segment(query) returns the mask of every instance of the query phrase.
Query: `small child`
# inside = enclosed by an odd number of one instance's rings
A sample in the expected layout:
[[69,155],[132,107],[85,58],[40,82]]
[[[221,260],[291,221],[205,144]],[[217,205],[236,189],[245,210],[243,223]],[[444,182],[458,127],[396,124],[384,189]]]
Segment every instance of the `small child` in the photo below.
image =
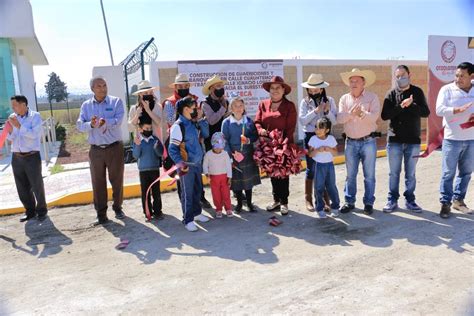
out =
[[207,152],[204,157],[203,168],[203,172],[210,180],[211,189],[213,201],[216,208],[216,218],[222,218],[222,208],[225,207],[227,217],[232,217],[233,213],[230,196],[230,187],[232,176],[232,167],[230,158],[227,152],[224,151],[225,145],[225,140],[222,132],[217,132],[212,135],[211,141],[212,149]]
[[[134,139],[133,155],[138,161],[138,165],[141,190],[141,196],[143,211],[146,216],[145,207],[147,202],[149,210],[155,219],[160,220],[164,218],[162,210],[162,204],[160,190],[160,182],[157,182],[150,191],[151,195],[148,196],[148,202],[146,199],[146,193],[149,186],[152,183],[160,176],[160,169],[163,152],[163,146],[161,142],[157,137],[153,135],[153,131],[151,119],[147,118],[141,118],[139,122],[139,134],[137,133]],[[153,197],[153,202],[152,204],[151,197]]]
[[333,217],[337,217],[339,213],[340,202],[338,192],[336,185],[335,171],[333,161],[333,156],[337,154],[337,140],[330,134],[331,128],[331,121],[326,117],[321,117],[316,123],[315,136],[312,136],[308,144],[309,148],[309,153],[307,154],[315,160],[315,174],[314,189],[316,196],[315,208],[320,218],[326,218],[326,214],[324,210],[324,191],[327,190],[331,201],[331,212]]

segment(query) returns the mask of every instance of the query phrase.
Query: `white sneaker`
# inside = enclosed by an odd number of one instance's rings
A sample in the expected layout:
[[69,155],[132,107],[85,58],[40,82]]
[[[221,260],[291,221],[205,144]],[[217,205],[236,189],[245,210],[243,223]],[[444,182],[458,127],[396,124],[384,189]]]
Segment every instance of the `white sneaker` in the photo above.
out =
[[194,219],[202,223],[208,222],[209,220],[210,219],[206,216],[202,214],[199,214],[197,217],[196,215]]
[[324,219],[327,218],[326,212],[323,210],[322,211],[318,211],[318,215],[320,219]]
[[338,209],[331,209],[332,218],[333,217],[338,217],[339,215],[340,214]]
[[198,228],[194,222],[189,222],[189,223],[185,225],[185,228],[190,232],[194,232],[198,230]]

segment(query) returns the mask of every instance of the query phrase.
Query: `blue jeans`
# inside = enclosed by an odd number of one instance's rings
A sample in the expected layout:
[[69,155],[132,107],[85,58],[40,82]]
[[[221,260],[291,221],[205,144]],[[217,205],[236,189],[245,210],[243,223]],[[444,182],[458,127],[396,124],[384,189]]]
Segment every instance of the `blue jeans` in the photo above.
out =
[[334,165],[333,162],[323,163],[315,162],[315,173],[314,190],[316,195],[315,202],[316,207],[316,211],[323,211],[325,203],[323,198],[325,189],[327,191],[331,201],[331,209],[339,209],[340,205],[339,195],[337,190],[335,173]]
[[[442,146],[442,173],[440,187],[440,202],[446,204],[450,204],[452,200],[464,200],[474,167],[474,140],[461,141],[444,139]],[[458,169],[458,173],[454,185],[454,192],[453,189],[453,181],[456,174],[456,169]]]
[[376,145],[376,141],[373,137],[360,141],[347,139],[345,149],[346,171],[347,173],[344,191],[346,203],[354,205],[356,201],[357,185],[357,178],[359,163],[360,161],[362,163],[364,179],[364,186],[365,190],[363,200],[364,205],[373,205],[375,201],[375,187],[376,181],[375,176],[376,154],[377,150]]
[[[313,180],[314,178],[314,168],[315,162],[313,158],[307,155],[305,156],[306,160],[306,166],[305,179],[309,180]],[[315,135],[315,133],[305,132],[304,144],[304,148],[307,149],[309,149],[308,144],[311,137]]]
[[404,195],[407,202],[415,202],[415,197],[414,193],[416,185],[416,179],[415,174],[418,158],[412,158],[415,156],[420,154],[420,144],[392,143],[388,143],[386,148],[388,157],[390,170],[389,175],[389,186],[388,201],[393,202],[397,202],[400,196],[399,191],[399,185],[402,161],[404,162],[405,182],[405,190]]
[[183,223],[187,224],[194,221],[194,217],[201,214],[202,210],[200,202],[203,188],[202,181],[202,169],[201,164],[197,166],[189,166],[189,171],[185,174],[180,176],[181,196],[181,203],[183,214]]

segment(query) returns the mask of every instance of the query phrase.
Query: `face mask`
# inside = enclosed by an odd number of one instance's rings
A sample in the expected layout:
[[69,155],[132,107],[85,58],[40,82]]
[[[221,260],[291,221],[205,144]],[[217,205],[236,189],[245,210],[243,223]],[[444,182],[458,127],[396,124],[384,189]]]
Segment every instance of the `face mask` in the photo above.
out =
[[317,106],[318,104],[317,100],[319,100],[321,99],[321,93],[316,93],[318,94],[310,94],[310,98],[314,101]]
[[177,93],[181,98],[183,98],[189,95],[189,89],[179,89],[178,88]]
[[402,77],[396,80],[397,85],[399,88],[403,88],[407,87],[410,83],[410,79],[407,77]]
[[220,88],[222,89],[218,89],[214,90],[214,95],[219,98],[223,96],[225,92],[224,88]]
[[197,108],[194,108],[193,112],[191,112],[191,118],[193,119],[197,118],[198,114]]
[[150,137],[150,135],[151,137],[153,132],[148,130],[144,130],[143,132],[142,130],[142,135],[146,138]]
[[154,110],[155,100],[153,95],[145,95],[142,97],[143,101],[148,101],[149,103],[150,110]]

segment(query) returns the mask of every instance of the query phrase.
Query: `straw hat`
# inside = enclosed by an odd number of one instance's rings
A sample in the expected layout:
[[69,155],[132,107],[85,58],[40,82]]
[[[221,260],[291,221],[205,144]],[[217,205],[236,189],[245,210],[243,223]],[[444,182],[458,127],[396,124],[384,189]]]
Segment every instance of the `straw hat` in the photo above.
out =
[[302,87],[311,89],[312,88],[325,88],[329,86],[330,85],[329,83],[324,81],[322,74],[315,74],[313,73],[309,76],[307,81],[302,83],[301,85]]
[[220,83],[225,84],[228,82],[226,81],[221,79],[219,76],[215,75],[213,76],[207,80],[202,89],[202,93],[205,95],[209,95],[210,93],[210,87],[214,85]]
[[350,78],[356,76],[363,77],[365,80],[365,87],[367,87],[371,85],[375,82],[376,78],[376,77],[375,73],[371,70],[359,70],[358,68],[354,68],[349,72],[345,72],[340,74],[341,77],[343,82],[348,86],[350,86]]
[[280,84],[284,87],[285,91],[285,93],[283,94],[287,95],[292,91],[291,86],[290,86],[286,83],[285,83],[283,78],[279,76],[275,76],[268,82],[266,82],[262,84],[262,88],[268,92],[269,92],[271,84]]
[[187,74],[179,73],[175,78],[175,82],[172,83],[168,85],[169,88],[173,88],[174,89],[176,84],[188,84],[192,85],[192,83],[190,82]]
[[158,86],[152,87],[152,86],[148,80],[143,80],[139,82],[137,86],[138,90],[132,93],[132,95],[137,95],[141,93],[146,92],[150,90],[156,90],[160,88]]

